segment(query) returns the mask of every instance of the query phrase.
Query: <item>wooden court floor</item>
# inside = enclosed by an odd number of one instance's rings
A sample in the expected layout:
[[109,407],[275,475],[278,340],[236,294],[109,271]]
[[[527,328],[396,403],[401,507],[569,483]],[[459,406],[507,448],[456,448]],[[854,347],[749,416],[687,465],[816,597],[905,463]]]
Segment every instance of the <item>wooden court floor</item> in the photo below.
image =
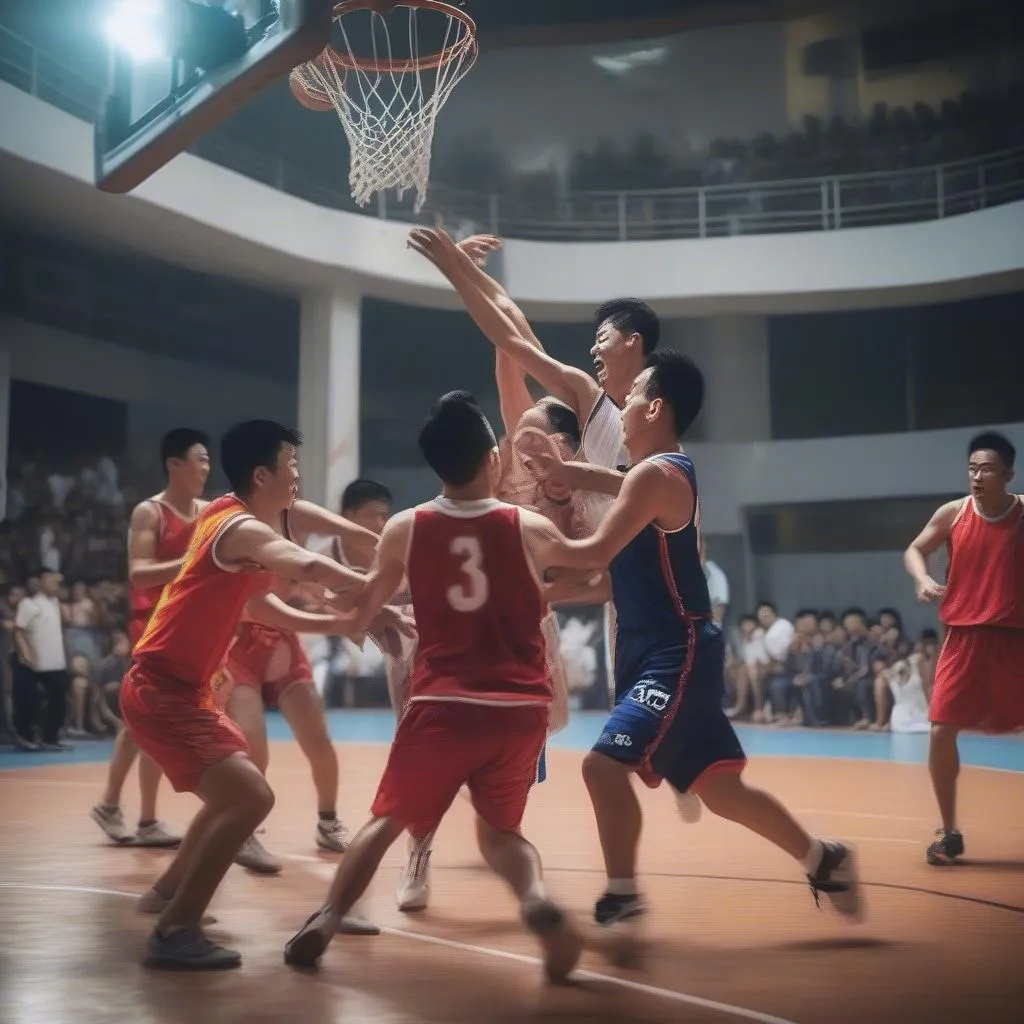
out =
[[[0,1023],[181,1024],[220,1021],[370,1024],[521,1022],[797,1022],[1008,1022],[1022,1019],[1024,995],[1024,774],[966,768],[962,778],[962,816],[968,862],[955,868],[928,868],[922,854],[935,821],[923,766],[845,760],[765,758],[752,761],[748,776],[784,798],[814,832],[850,839],[859,849],[868,903],[868,919],[854,927],[815,907],[811,894],[789,859],[736,826],[707,816],[695,826],[680,822],[667,792],[644,792],[643,878],[652,910],[645,928],[651,947],[643,969],[622,972],[588,953],[577,984],[559,989],[543,984],[533,943],[518,927],[509,896],[483,869],[474,849],[469,805],[458,800],[437,839],[432,907],[421,915],[401,915],[394,907],[394,888],[405,849],[393,850],[364,905],[385,931],[380,937],[339,937],[314,975],[294,972],[281,963],[284,942],[324,895],[336,856],[316,852],[313,842],[314,801],[305,763],[293,743],[273,746],[270,778],[278,797],[263,840],[286,864],[279,877],[256,877],[234,866],[212,907],[220,920],[210,934],[243,952],[241,971],[201,976],[148,972],[137,963],[150,925],[134,913],[133,898],[147,886],[169,853],[108,846],[87,813],[99,792],[104,765],[87,764],[0,772]],[[548,782],[536,789],[525,827],[545,859],[551,890],[584,916],[604,882],[595,830],[579,771],[579,752],[553,751]],[[342,813],[355,826],[365,815],[386,750],[383,746],[343,744]],[[183,827],[196,804],[165,790],[161,815]],[[125,793],[129,811],[136,810],[133,776]]]

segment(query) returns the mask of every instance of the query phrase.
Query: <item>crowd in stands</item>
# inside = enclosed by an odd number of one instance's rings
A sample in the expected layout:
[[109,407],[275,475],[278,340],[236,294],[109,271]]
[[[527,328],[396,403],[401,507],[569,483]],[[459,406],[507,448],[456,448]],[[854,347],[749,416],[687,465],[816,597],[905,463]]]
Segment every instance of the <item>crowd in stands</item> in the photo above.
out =
[[[60,746],[63,740],[112,735],[119,728],[117,689],[129,663],[126,542],[128,513],[142,492],[124,481],[114,460],[104,457],[51,471],[41,461],[14,457],[8,481],[7,517],[0,526],[0,636],[4,686],[0,731],[12,734],[11,691],[21,678],[14,626],[52,608],[62,636],[66,668],[62,699],[52,705],[61,720],[47,727],[48,694],[41,688],[37,730],[31,723],[22,728],[19,747]],[[904,634],[898,612],[883,608],[873,620],[856,608],[838,615],[801,610],[790,623],[766,603],[728,630],[732,638],[727,669],[730,713],[735,719],[775,725],[832,726],[913,731],[927,728],[927,701],[938,645],[936,635],[926,632],[914,644]],[[369,643],[361,650],[345,639],[310,637],[306,639],[318,689],[330,706],[383,706],[388,700],[382,655]],[[562,614],[562,648],[573,707],[600,710],[608,705],[601,610],[576,608]],[[716,615],[725,616],[729,599],[727,579],[714,562],[704,562]],[[390,504],[390,496],[383,487],[373,500]]]
[[762,602],[755,613],[742,616],[727,663],[730,715],[735,719],[780,726],[841,727],[875,731],[928,732],[928,703],[940,642],[935,630],[924,630],[915,641],[906,636],[898,610],[883,607],[872,619],[861,608],[849,608],[839,614],[802,608],[791,622],[778,614],[772,603]]
[[[937,109],[921,102],[909,108],[877,103],[868,116],[855,122],[838,116],[827,119],[807,115],[799,128],[782,137],[768,132],[751,139],[719,139],[687,158],[675,157],[664,140],[645,133],[632,139],[600,142],[592,151],[575,154],[566,185],[571,192],[667,189],[760,182],[928,167],[1024,146],[1024,87],[1019,86],[1001,95],[965,92],[957,101],[947,100]],[[433,176],[442,185],[479,191],[538,197],[557,190],[554,171],[521,176],[505,168],[495,149],[479,138],[471,145],[439,153]]]

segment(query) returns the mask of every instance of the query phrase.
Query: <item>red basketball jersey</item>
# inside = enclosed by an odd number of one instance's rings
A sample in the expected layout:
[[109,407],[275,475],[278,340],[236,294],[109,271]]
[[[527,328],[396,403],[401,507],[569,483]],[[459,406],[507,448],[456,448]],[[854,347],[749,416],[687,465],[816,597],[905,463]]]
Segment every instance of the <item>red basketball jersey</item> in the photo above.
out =
[[447,700],[501,704],[549,704],[553,698],[540,622],[548,610],[522,538],[519,509],[494,500],[456,503],[441,497],[416,509],[407,558],[407,573],[419,638],[412,674],[410,700]]
[[[149,499],[156,507],[160,518],[156,555],[156,561],[173,561],[183,557],[189,546],[199,517],[186,521],[173,507],[157,498]],[[141,635],[164,589],[161,585],[150,588],[141,588],[130,585],[131,625],[132,640],[137,640]]]
[[201,690],[209,689],[211,676],[221,664],[246,603],[254,594],[268,590],[275,577],[270,573],[246,570],[231,571],[223,568],[216,558],[216,543],[227,528],[235,522],[252,517],[245,504],[232,493],[210,502],[198,518],[192,540],[179,575],[163,589],[162,595],[134,652],[136,664],[156,676],[168,677]]
[[967,498],[952,527],[948,541],[949,565],[946,594],[941,604],[941,619],[948,626],[966,627],[991,626],[1024,630],[1024,501],[1019,496],[1008,512],[997,520],[985,519],[978,511],[972,498]]

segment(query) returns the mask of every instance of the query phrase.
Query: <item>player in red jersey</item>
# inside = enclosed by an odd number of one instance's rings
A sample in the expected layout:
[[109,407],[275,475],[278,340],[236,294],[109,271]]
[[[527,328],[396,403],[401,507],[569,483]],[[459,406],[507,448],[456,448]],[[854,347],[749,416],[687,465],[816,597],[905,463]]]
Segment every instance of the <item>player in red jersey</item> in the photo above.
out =
[[[315,837],[318,847],[335,852],[345,851],[347,834],[336,812],[339,772],[337,753],[328,732],[322,702],[314,687],[312,668],[296,632],[253,621],[241,621],[226,657],[222,675],[224,686],[220,698],[230,718],[239,725],[245,735],[253,762],[265,775],[270,761],[266,732],[265,707],[281,710],[310,766],[319,805]],[[281,535],[305,548],[312,535],[343,539],[365,564],[372,563],[377,541],[377,535],[310,502],[298,499],[282,516]],[[258,873],[273,874],[281,871],[281,862],[270,854],[254,834],[244,843],[237,862]],[[285,602],[296,596],[297,587],[280,580],[273,590]]]
[[[221,664],[243,611],[276,627],[295,628],[291,610],[269,591],[277,576],[298,583],[316,583],[337,590],[360,585],[362,579],[332,560],[306,550],[283,538],[278,531],[281,516],[294,500],[298,481],[296,450],[302,439],[297,433],[267,420],[240,423],[223,437],[220,461],[234,491],[210,503],[200,516],[182,570],[165,589],[134,651],[134,662],[122,685],[121,704],[125,721],[139,747],[157,761],[176,790],[194,792],[203,803],[169,868],[142,899],[141,910],[160,913],[144,960],[148,966],[209,970],[240,965],[241,955],[212,944],[201,931],[204,911],[239,849],[273,807],[274,795],[260,771],[250,760],[244,735],[215,702],[212,681]],[[345,631],[340,620],[326,628],[333,632]]]
[[[929,768],[942,823],[926,853],[929,864],[949,864],[965,852],[964,840],[957,826],[956,802],[959,768],[958,733],[965,728],[1007,733],[1024,725],[1024,498],[1008,491],[1014,475],[1015,448],[1007,438],[993,431],[977,435],[968,446],[970,495],[941,506],[905,553],[904,564],[915,582],[918,599],[925,602],[941,601],[940,615],[947,631],[935,672],[931,698]],[[940,585],[928,573],[927,558],[945,544],[950,554],[946,585]]]
[[540,625],[549,608],[540,579],[565,542],[548,520],[533,512],[498,502],[492,495],[500,469],[495,437],[483,413],[466,392],[453,392],[442,398],[421,432],[419,442],[425,458],[443,482],[443,497],[391,518],[381,537],[374,566],[358,599],[357,631],[388,600],[407,577],[419,635],[408,708],[401,718],[372,809],[372,818],[353,840],[337,872],[326,904],[309,918],[285,948],[286,963],[309,967],[323,954],[344,915],[367,888],[386,852],[406,829],[415,838],[433,833],[463,785],[468,786],[477,815],[478,842],[486,863],[508,883],[521,903],[523,923],[543,942],[547,973],[555,979],[568,975],[578,961],[583,942],[564,911],[547,897],[538,852],[520,835],[519,828],[547,734],[552,691]]
[[[162,492],[138,504],[132,512],[128,544],[131,619],[128,630],[132,647],[137,643],[166,583],[179,573],[197,518],[207,502],[200,500],[210,472],[209,437],[200,430],[183,427],[169,431],[161,441],[160,457],[167,483]],[[138,761],[141,802],[138,826],[134,832],[126,826],[120,803],[123,785],[139,751],[128,730],[123,728],[116,739],[104,791],[99,803],[92,808],[91,817],[112,841],[125,846],[176,847],[182,838],[157,819],[156,802],[162,771],[146,753]]]

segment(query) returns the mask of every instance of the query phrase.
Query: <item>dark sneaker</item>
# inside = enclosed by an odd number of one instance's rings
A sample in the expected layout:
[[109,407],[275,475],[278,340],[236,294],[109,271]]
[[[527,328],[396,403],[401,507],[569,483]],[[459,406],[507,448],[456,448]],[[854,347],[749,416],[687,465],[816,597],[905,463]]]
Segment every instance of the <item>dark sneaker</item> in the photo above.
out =
[[242,959],[239,953],[219,946],[209,940],[197,929],[184,929],[165,936],[154,930],[149,939],[144,963],[146,967],[174,970],[220,970],[240,967]]
[[330,905],[326,904],[311,915],[292,939],[286,944],[284,956],[285,963],[293,966],[309,968],[314,967],[337,932],[340,924],[339,916]]
[[639,895],[617,895],[606,893],[595,904],[595,922],[600,925],[610,925],[637,918],[646,912]]
[[816,905],[820,907],[820,897],[823,893],[839,913],[846,917],[858,920],[863,917],[863,906],[861,897],[859,875],[854,850],[837,841],[824,841],[822,861],[814,875],[807,875]]
[[544,954],[543,960],[546,976],[553,982],[563,982],[577,965],[583,950],[583,939],[563,909],[549,900],[541,900],[524,906],[522,912],[522,919],[527,928],[540,940]]
[[928,847],[926,855],[928,863],[937,866],[949,865],[955,863],[956,858],[963,856],[965,849],[963,835],[957,830],[950,830],[938,829],[935,834],[935,841]]

